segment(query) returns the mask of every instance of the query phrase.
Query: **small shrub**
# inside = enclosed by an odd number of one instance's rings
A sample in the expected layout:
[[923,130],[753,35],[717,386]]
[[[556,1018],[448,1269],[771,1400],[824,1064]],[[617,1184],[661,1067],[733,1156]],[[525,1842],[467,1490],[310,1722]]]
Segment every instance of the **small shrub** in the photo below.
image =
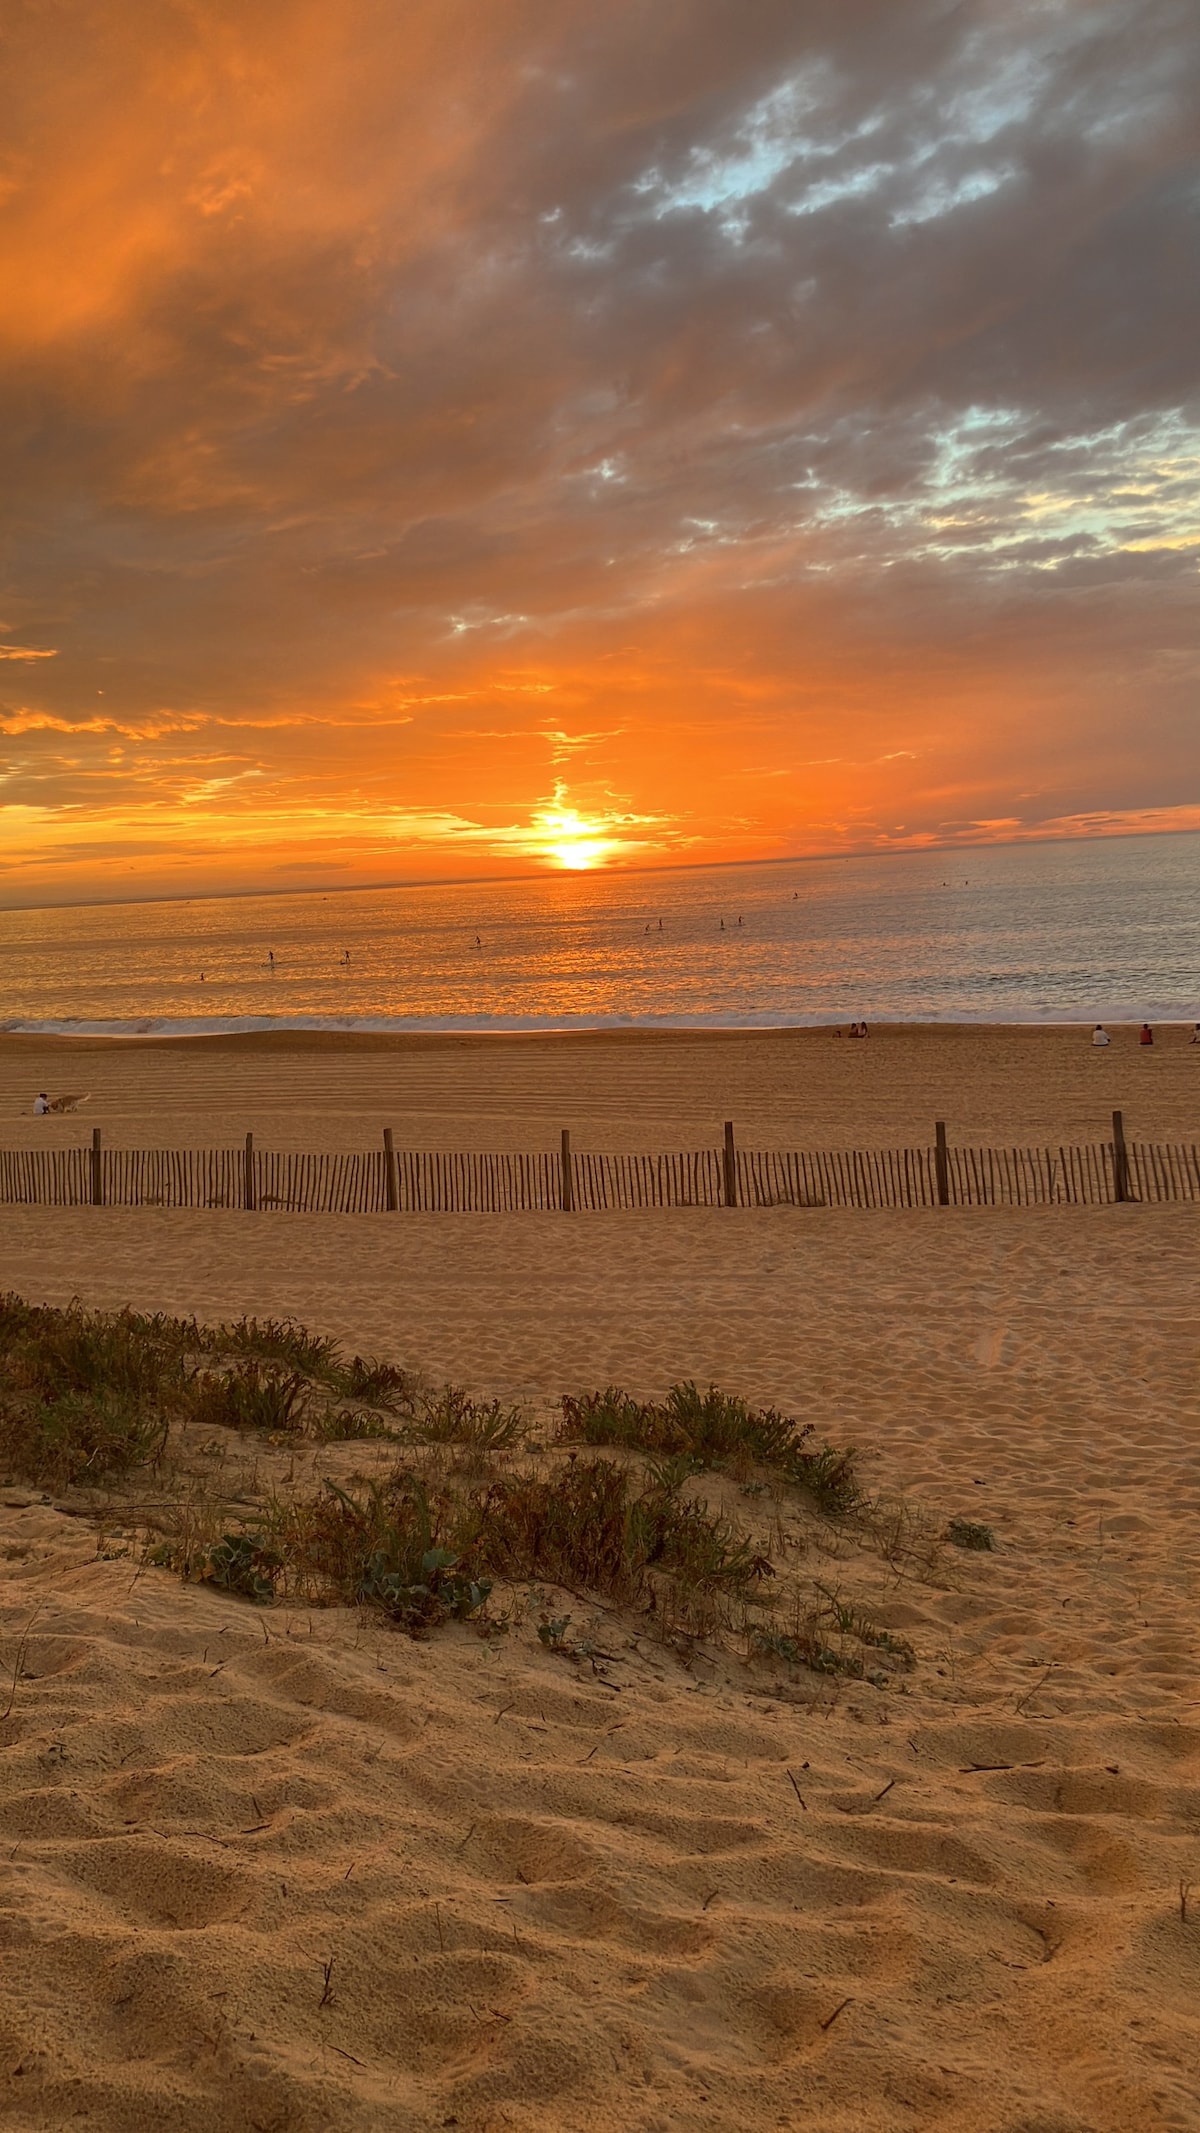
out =
[[517,1477],[496,1482],[475,1499],[471,1555],[485,1567],[510,1578],[537,1579],[632,1600],[645,1595],[651,1573],[661,1572],[696,1590],[740,1594],[771,1573],[771,1565],[724,1519],[699,1502],[683,1503],[659,1485],[637,1486],[625,1469],[603,1460],[587,1462],[573,1460],[550,1477]]
[[334,1389],[342,1397],[393,1412],[414,1412],[416,1383],[411,1373],[387,1363],[354,1355],[349,1365],[339,1367],[333,1378]]
[[702,1392],[693,1381],[673,1385],[663,1402],[638,1402],[618,1387],[562,1398],[559,1440],[618,1446],[659,1456],[690,1459],[700,1467],[726,1469],[743,1479],[755,1465],[774,1468],[788,1480],[805,1489],[826,1514],[839,1517],[855,1507],[861,1497],[853,1452],[811,1442],[815,1430],[773,1409],[754,1409],[744,1400],[712,1386]]
[[159,1456],[166,1437],[167,1419],[153,1408],[104,1390],[96,1394],[72,1390],[51,1398],[0,1398],[0,1446],[4,1465],[41,1488],[55,1489],[116,1479]]
[[266,1546],[259,1535],[244,1531],[222,1533],[216,1538],[204,1538],[194,1530],[178,1532],[151,1550],[147,1559],[157,1566],[172,1569],[186,1582],[204,1582],[259,1603],[268,1603],[275,1598],[277,1584],[283,1569],[283,1559],[276,1549]]
[[293,1503],[282,1512],[277,1531],[280,1550],[301,1586],[349,1604],[372,1604],[412,1631],[449,1618],[465,1619],[482,1608],[492,1588],[489,1581],[472,1573],[448,1538],[449,1504],[434,1504],[417,1478],[401,1468],[386,1485],[372,1484],[358,1497],[327,1480],[321,1497]]
[[331,1337],[315,1335],[290,1319],[278,1320],[244,1316],[232,1324],[221,1324],[202,1331],[202,1344],[209,1352],[244,1356],[265,1363],[279,1364],[296,1374],[321,1380],[338,1369],[340,1362],[340,1345]]
[[401,1432],[371,1409],[327,1409],[315,1415],[311,1425],[312,1434],[319,1440],[325,1442],[341,1442],[363,1440],[401,1441]]
[[519,1406],[505,1405],[498,1400],[477,1401],[460,1388],[447,1384],[441,1392],[422,1401],[418,1418],[409,1433],[413,1439],[433,1443],[459,1443],[482,1455],[510,1450],[523,1440],[527,1427],[525,1415]]
[[994,1551],[996,1545],[993,1529],[985,1523],[971,1521],[960,1517],[952,1517],[948,1523],[946,1537],[954,1545],[965,1550],[978,1551]]
[[255,1431],[272,1434],[301,1432],[305,1424],[309,1387],[300,1372],[248,1358],[231,1370],[200,1375],[192,1382],[189,1402],[192,1420],[200,1426],[219,1426],[242,1432]]
[[[752,1651],[821,1673],[871,1681],[878,1686],[885,1686],[892,1673],[909,1671],[915,1664],[914,1647],[906,1640],[878,1627],[867,1612],[818,1586],[824,1604],[806,1610],[797,1605],[790,1632],[756,1626],[749,1632]],[[877,1663],[870,1672],[866,1661],[872,1652],[887,1660],[887,1669]]]

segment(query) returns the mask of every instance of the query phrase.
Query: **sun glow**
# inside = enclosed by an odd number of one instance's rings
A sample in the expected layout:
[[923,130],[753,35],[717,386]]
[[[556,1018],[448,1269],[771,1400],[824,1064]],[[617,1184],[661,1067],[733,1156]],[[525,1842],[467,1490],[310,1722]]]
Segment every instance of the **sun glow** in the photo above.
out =
[[609,856],[621,849],[621,840],[607,833],[609,825],[605,819],[588,817],[565,803],[561,782],[556,788],[555,801],[535,814],[532,846],[543,859],[566,870],[584,871],[603,864]]
[[547,855],[564,869],[580,871],[592,868],[603,859],[605,848],[605,841],[597,839],[574,839],[550,846]]

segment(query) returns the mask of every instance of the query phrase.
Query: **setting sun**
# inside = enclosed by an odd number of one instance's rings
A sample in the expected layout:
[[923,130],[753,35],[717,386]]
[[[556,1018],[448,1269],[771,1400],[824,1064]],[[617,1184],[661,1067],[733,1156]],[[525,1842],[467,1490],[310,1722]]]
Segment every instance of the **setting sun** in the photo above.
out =
[[586,870],[596,865],[602,857],[602,847],[598,840],[579,839],[552,846],[549,856],[566,870]]

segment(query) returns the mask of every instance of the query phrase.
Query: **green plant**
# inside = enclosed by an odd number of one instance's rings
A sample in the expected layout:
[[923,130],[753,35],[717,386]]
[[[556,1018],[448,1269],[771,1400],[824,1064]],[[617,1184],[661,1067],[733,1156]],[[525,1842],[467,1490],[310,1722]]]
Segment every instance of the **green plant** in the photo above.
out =
[[200,1342],[209,1352],[244,1356],[265,1363],[276,1363],[299,1375],[321,1379],[340,1369],[340,1345],[331,1337],[315,1335],[291,1319],[275,1320],[245,1316],[231,1324],[222,1324],[203,1330]]
[[813,1442],[813,1425],[800,1423],[772,1408],[753,1408],[743,1399],[711,1385],[702,1391],[692,1380],[675,1384],[661,1402],[640,1402],[619,1388],[562,1397],[559,1441],[580,1441],[593,1445],[613,1445],[662,1457],[691,1459],[695,1467],[726,1469],[744,1479],[754,1466],[770,1467],[806,1491],[827,1515],[840,1516],[854,1508],[861,1498],[853,1451]]
[[960,1548],[973,1551],[994,1551],[996,1543],[993,1530],[989,1525],[953,1516],[949,1521],[946,1532],[947,1540]]
[[340,1366],[333,1375],[333,1389],[342,1397],[386,1410],[391,1413],[415,1411],[416,1383],[411,1373],[388,1363],[355,1355],[348,1365]]
[[318,1597],[376,1606],[410,1630],[427,1627],[452,1616],[463,1620],[483,1608],[492,1585],[469,1567],[448,1537],[454,1508],[450,1501],[434,1504],[418,1479],[402,1467],[384,1484],[371,1484],[358,1496],[327,1480],[319,1498],[296,1501],[281,1510],[275,1538],[294,1582]]
[[0,1396],[0,1449],[4,1464],[37,1485],[57,1489],[115,1479],[160,1456],[168,1424],[162,1413],[138,1401],[103,1390],[94,1394],[74,1390],[49,1398]]
[[309,1389],[305,1377],[297,1370],[247,1357],[230,1370],[203,1374],[191,1381],[189,1400],[192,1420],[200,1426],[221,1426],[240,1431],[259,1431],[269,1434],[300,1432],[305,1426]]
[[310,1425],[312,1433],[318,1440],[325,1442],[341,1442],[363,1440],[391,1441],[398,1442],[402,1440],[402,1432],[378,1414],[368,1409],[330,1408],[314,1412]]
[[570,1613],[552,1620],[546,1614],[541,1617],[537,1630],[539,1641],[546,1647],[557,1652],[564,1651],[566,1634],[572,1619]]
[[473,1399],[461,1388],[446,1384],[441,1391],[420,1401],[416,1419],[409,1433],[414,1440],[435,1443],[459,1443],[478,1453],[488,1454],[512,1449],[524,1438],[528,1423],[522,1408],[495,1400],[487,1401]]
[[284,1564],[279,1551],[264,1544],[261,1535],[245,1531],[223,1532],[217,1537],[205,1537],[186,1519],[179,1531],[150,1550],[148,1560],[155,1565],[175,1570],[185,1582],[208,1582],[219,1588],[263,1604],[274,1599]]
[[662,1573],[695,1590],[741,1594],[773,1572],[770,1563],[703,1502],[682,1502],[662,1485],[636,1483],[627,1470],[606,1460],[571,1460],[551,1476],[519,1476],[495,1482],[472,1502],[471,1558],[509,1578],[539,1579],[634,1600],[646,1594],[652,1574]]

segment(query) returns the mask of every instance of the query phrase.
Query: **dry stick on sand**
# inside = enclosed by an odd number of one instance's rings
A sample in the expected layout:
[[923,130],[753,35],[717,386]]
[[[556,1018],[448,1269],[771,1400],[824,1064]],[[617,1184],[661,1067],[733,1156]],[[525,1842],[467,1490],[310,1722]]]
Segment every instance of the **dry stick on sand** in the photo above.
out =
[[786,1773],[801,1807],[803,1811],[807,1812],[807,1804],[801,1793],[795,1777],[789,1768]]
[[20,1637],[14,1659],[8,1700],[4,1710],[0,1715],[0,1722],[7,1720],[11,1715],[15,1701],[17,1686],[21,1677],[32,1629],[45,1603],[44,1599],[38,1601]]
[[1056,1669],[1056,1663],[1050,1665],[1039,1679],[1019,1700],[1015,1706],[1015,1712],[1020,1713],[1026,1705],[1042,1688]]

